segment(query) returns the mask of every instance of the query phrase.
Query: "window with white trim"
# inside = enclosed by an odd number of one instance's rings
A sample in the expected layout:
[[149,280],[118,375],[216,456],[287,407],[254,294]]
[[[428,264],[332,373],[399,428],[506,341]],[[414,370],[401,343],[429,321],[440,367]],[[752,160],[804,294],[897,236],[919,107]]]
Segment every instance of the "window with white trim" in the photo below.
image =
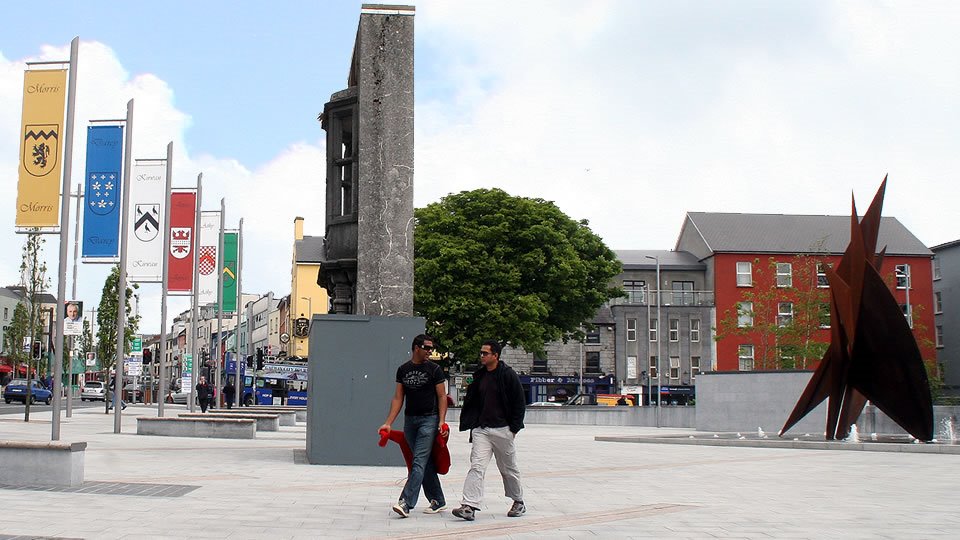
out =
[[896,287],[898,289],[907,289],[910,285],[910,265],[908,264],[895,265]]
[[669,328],[668,334],[670,342],[679,342],[679,332],[680,320],[672,318],[668,320]]
[[942,314],[942,293],[939,291],[936,292],[934,292],[935,306],[934,314]]
[[696,377],[700,373],[700,369],[701,357],[697,356],[691,356],[691,382],[695,381]]
[[793,322],[793,302],[778,302],[778,313],[777,320],[778,326],[783,327],[787,326]]
[[752,262],[741,262],[736,262],[736,283],[738,287],[748,287],[752,286]]
[[650,373],[650,379],[657,379],[658,377],[657,360],[657,356],[651,356],[649,362],[649,368],[648,372]]
[[645,281],[641,280],[623,280],[622,285],[624,290],[627,295],[627,301],[630,303],[637,303],[644,304],[646,303],[645,294]]
[[626,340],[629,342],[633,342],[637,341],[637,319],[633,318],[628,318],[626,321],[627,325],[626,332]]
[[776,263],[776,283],[778,288],[788,288],[792,287],[792,263]]
[[690,319],[690,342],[696,343],[700,341],[700,333],[701,323],[700,319]]
[[739,371],[752,371],[754,368],[754,346],[751,344],[739,345],[738,351],[739,365]]
[[937,325],[935,329],[935,345],[938,349],[943,347],[943,329],[942,325]]
[[753,302],[740,302],[737,304],[738,316],[738,327],[753,327]]
[[937,280],[941,279],[941,262],[939,256],[934,255],[932,263],[933,280]]
[[649,325],[649,342],[658,342],[658,319],[651,319]]
[[671,356],[669,360],[670,362],[670,379],[675,380],[679,380],[680,370],[680,358],[677,356]]
[[817,288],[829,288],[829,281],[826,272],[826,268],[832,267],[832,265],[828,263],[823,263],[821,262],[816,264],[817,282]]

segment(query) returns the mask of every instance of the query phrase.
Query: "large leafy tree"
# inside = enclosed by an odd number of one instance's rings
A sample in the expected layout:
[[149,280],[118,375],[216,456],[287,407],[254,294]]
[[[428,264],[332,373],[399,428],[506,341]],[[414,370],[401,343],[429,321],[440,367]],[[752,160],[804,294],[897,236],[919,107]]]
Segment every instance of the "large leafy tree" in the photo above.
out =
[[[103,287],[97,315],[97,323],[98,327],[96,352],[103,370],[108,370],[113,367],[116,359],[117,341],[117,318],[119,302],[118,292],[119,288],[119,266],[114,266],[106,279]],[[125,313],[127,317],[125,327],[125,341],[124,351],[128,353],[133,339],[137,332],[140,317],[132,314],[132,305],[133,290],[128,285],[125,292]],[[134,288],[139,287],[135,283]]]
[[542,199],[517,197],[498,189],[479,189],[449,195],[437,202],[416,210],[415,247],[415,310],[427,319],[427,331],[439,340],[438,346],[467,363],[473,362],[483,340],[492,339],[535,353],[542,353],[546,342],[557,340],[584,339],[579,325],[591,319],[602,304],[621,293],[610,282],[622,267],[616,256],[588,226],[587,221],[576,221],[565,215],[554,203]]
[[[31,344],[38,344],[43,336],[40,299],[40,294],[46,290],[50,282],[48,277],[46,264],[42,257],[42,247],[46,240],[35,228],[32,232],[28,233],[22,252],[20,269],[22,286],[26,303],[27,319],[27,328],[31,338]],[[32,391],[32,385],[28,383],[25,411],[25,421],[29,421],[30,411],[30,398]],[[29,381],[34,369],[30,358],[28,358],[27,367],[27,377]]]

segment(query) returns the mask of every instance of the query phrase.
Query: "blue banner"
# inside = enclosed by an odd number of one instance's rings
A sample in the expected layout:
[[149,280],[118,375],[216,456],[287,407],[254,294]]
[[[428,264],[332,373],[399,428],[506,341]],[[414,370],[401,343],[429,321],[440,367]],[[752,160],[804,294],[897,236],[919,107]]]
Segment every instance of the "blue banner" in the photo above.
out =
[[119,232],[122,201],[121,194],[121,178],[123,126],[88,126],[84,202],[84,210],[82,240],[82,254],[83,262],[95,262],[110,263],[117,262],[119,254]]

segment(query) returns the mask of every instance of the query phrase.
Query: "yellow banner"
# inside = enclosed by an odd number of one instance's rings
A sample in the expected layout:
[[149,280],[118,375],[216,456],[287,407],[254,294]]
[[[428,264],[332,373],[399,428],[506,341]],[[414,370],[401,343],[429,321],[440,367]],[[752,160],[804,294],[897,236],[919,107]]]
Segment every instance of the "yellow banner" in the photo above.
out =
[[67,84],[66,80],[67,70],[57,70],[25,71],[20,147],[21,145],[18,187],[16,221],[16,227],[55,227],[59,225],[59,197],[61,186],[61,161],[63,141],[63,130]]

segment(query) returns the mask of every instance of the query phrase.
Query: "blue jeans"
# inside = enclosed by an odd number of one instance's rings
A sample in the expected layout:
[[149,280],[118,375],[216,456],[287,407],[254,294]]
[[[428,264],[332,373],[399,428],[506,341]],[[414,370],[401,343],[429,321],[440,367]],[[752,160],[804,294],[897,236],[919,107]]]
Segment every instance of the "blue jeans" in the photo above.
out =
[[416,504],[421,487],[427,500],[435,500],[441,505],[445,505],[445,500],[434,462],[431,455],[434,441],[437,435],[438,427],[438,416],[433,414],[428,416],[404,416],[404,433],[406,441],[411,450],[413,457],[407,480],[402,491],[401,498],[412,509]]

